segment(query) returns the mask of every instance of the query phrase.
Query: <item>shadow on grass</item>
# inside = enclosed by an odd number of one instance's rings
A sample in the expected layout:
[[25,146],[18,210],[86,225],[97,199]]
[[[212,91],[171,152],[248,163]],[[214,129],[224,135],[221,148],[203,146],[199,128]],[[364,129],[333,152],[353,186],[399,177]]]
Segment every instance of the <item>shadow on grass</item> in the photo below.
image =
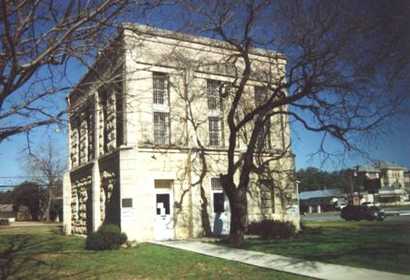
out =
[[306,227],[303,232],[292,238],[287,240],[266,240],[258,238],[250,240],[246,240],[242,248],[248,250],[254,250],[277,255],[293,257],[311,262],[317,261],[321,262],[362,267],[371,269],[410,274],[410,268],[408,264],[410,260],[410,225],[402,222],[392,222],[387,223],[371,222],[342,223],[344,222],[332,223],[317,223],[313,226]]
[[2,233],[1,237],[0,248],[0,280],[23,279],[37,279],[41,280],[62,279],[76,279],[97,278],[106,272],[102,270],[97,272],[85,269],[81,270],[77,268],[71,269],[65,266],[65,259],[68,257],[76,258],[77,255],[94,254],[91,252],[86,252],[67,242],[67,238],[57,235],[61,232],[57,227],[49,230],[48,234],[7,234]]

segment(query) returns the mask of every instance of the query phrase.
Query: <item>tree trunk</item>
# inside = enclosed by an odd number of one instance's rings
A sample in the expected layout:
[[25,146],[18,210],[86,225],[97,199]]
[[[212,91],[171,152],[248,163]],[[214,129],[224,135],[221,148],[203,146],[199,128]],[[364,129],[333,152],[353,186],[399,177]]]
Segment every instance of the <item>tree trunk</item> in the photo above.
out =
[[210,222],[210,218],[208,212],[208,201],[206,197],[205,191],[202,185],[202,183],[200,187],[201,199],[201,215],[202,225],[205,237],[206,236],[211,236],[212,234],[212,232]]
[[50,214],[52,199],[52,187],[50,184],[48,187],[47,200],[47,202],[45,214],[45,219],[48,223],[50,220]]
[[246,192],[240,190],[236,190],[230,195],[227,196],[230,197],[230,206],[231,216],[230,229],[229,242],[235,247],[240,247],[244,240],[244,236],[247,224],[247,201]]

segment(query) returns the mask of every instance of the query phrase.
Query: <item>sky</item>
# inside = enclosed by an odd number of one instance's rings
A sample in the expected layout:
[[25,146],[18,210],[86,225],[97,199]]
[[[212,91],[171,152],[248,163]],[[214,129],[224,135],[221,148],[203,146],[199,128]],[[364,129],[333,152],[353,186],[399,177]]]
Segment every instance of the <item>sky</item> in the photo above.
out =
[[[360,147],[367,154],[355,152],[344,152],[341,147],[335,140],[329,139],[325,145],[328,151],[332,153],[340,153],[341,155],[324,160],[323,155],[318,155],[312,156],[319,148],[322,136],[320,134],[306,131],[299,124],[291,124],[292,136],[292,146],[293,152],[296,156],[296,169],[305,168],[309,166],[313,166],[329,170],[335,170],[350,167],[359,164],[367,163],[370,160],[384,160],[396,163],[410,169],[410,119],[397,119],[385,125],[383,133],[373,137],[366,142],[361,144]],[[0,144],[0,185],[6,185],[18,183],[25,179],[24,158],[27,151],[27,140],[25,135],[20,135],[8,139]],[[47,135],[51,135],[51,139],[55,143],[63,158],[67,159],[67,135],[65,129],[57,129],[54,127],[37,129],[31,133],[32,148],[47,142]],[[145,23],[150,23],[169,28],[178,29],[178,24],[163,21],[164,15],[157,14],[145,20]],[[68,78],[72,81],[78,81],[85,72],[85,69],[78,65],[72,65],[68,71]],[[64,96],[61,96],[60,102],[64,103]]]

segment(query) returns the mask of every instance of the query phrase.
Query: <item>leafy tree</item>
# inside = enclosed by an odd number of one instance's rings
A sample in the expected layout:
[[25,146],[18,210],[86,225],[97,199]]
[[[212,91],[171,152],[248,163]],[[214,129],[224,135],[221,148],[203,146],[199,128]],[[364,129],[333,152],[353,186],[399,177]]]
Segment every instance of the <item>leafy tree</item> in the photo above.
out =
[[335,171],[330,172],[321,170],[315,167],[308,167],[305,169],[301,169],[296,172],[296,176],[299,181],[299,191],[305,191],[325,189],[338,189],[345,190],[349,184],[347,175],[345,170]]
[[13,198],[13,192],[9,190],[8,191],[2,192],[0,190],[0,204],[8,204],[13,203],[14,199]]

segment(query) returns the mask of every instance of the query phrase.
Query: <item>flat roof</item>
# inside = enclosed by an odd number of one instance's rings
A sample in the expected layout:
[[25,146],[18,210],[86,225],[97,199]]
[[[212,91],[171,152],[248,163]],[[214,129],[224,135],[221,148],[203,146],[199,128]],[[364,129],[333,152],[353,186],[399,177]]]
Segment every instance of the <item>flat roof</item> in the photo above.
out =
[[[194,35],[186,33],[164,29],[147,25],[140,24],[134,23],[124,23],[120,26],[124,29],[127,29],[144,34],[161,37],[174,39],[176,40],[194,43],[205,45],[209,45],[215,47],[222,48],[230,50],[237,50],[231,44],[222,40],[215,39],[199,35]],[[283,54],[268,49],[260,48],[250,48],[250,53],[254,55],[267,56],[267,57],[278,58],[285,60],[286,58]]]

